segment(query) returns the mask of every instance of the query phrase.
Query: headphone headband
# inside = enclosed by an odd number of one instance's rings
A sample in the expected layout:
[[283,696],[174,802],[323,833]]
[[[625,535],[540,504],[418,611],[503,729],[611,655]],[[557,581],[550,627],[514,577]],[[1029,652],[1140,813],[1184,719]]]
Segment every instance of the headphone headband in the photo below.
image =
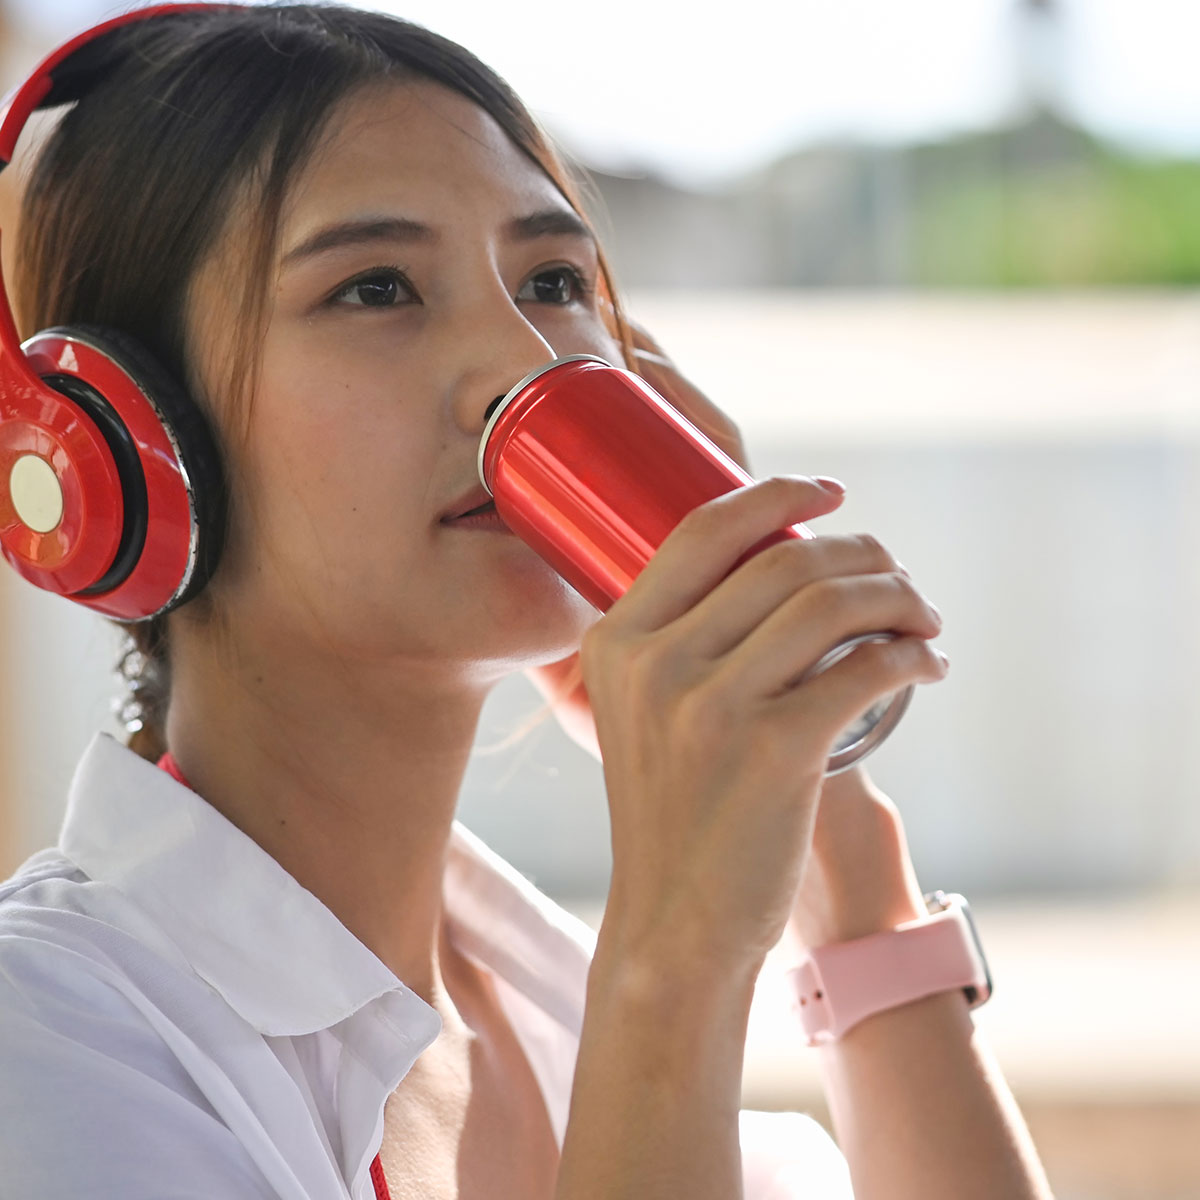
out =
[[[0,550],[17,571],[35,585],[121,620],[140,620],[165,612],[191,598],[205,584],[219,557],[224,528],[225,494],[218,447],[202,412],[145,348],[120,331],[77,325],[40,331],[21,345],[3,276],[0,269]],[[192,2],[148,6],[98,24],[53,50],[7,99],[0,121],[0,172],[10,163],[24,127],[35,109],[79,100],[111,64],[86,48],[117,28],[164,15],[244,6]]]
[[[55,76],[56,70],[81,49],[114,29],[165,14],[229,6],[190,2],[155,5],[126,13],[91,27],[61,45],[42,60],[24,82],[16,87],[2,102],[3,114],[0,118],[0,173],[11,163],[17,143],[30,117],[50,96],[59,80]],[[17,360],[17,370],[21,370],[20,342],[3,272],[0,267],[0,355]]]
[[10,163],[19,137],[31,114],[41,106],[61,80],[55,77],[56,70],[79,50],[113,29],[164,14],[231,6],[199,3],[175,3],[149,6],[126,13],[89,28],[60,46],[39,63],[26,80],[4,99],[4,115],[0,119],[0,171]]

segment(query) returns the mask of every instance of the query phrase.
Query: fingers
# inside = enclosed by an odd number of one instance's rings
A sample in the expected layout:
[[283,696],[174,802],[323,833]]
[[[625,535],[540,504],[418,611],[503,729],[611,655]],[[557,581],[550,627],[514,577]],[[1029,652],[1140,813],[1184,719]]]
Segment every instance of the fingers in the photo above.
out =
[[736,439],[740,446],[740,432],[733,420],[708,398],[704,392],[679,372],[670,360],[658,353],[638,349],[635,353],[638,373],[702,431],[724,448],[726,442]]
[[635,350],[647,353],[669,363],[669,357],[646,327],[639,322],[631,319],[627,316],[626,321],[631,333]]
[[741,434],[736,423],[703,392],[682,374],[652,336],[641,326],[631,322],[635,348],[634,369],[703,433],[741,465],[748,469],[748,458]]
[[[845,576],[906,574],[901,566],[877,540],[868,535],[826,536],[808,541],[789,538],[763,550],[740,566],[677,623],[679,632],[699,656],[714,659],[730,651],[798,593],[819,582]],[[815,599],[814,616],[826,616],[841,597],[833,594]],[[836,592],[838,586],[830,584],[830,592]]]
[[733,421],[715,405],[699,388],[684,377],[667,358],[647,351],[636,351],[638,373],[711,437],[710,430],[726,436],[737,430]]
[[834,511],[843,501],[841,486],[804,477],[780,476],[727,493],[696,508],[670,533],[625,595],[617,601],[605,619],[634,633],[656,631],[689,611],[731,571],[740,557],[771,533]]
[[804,728],[810,736],[823,738],[831,748],[840,735],[873,704],[911,684],[934,683],[945,677],[949,666],[947,657],[921,637],[901,637],[890,641],[864,643],[830,667],[777,700],[774,705],[776,719],[794,728]]
[[890,573],[825,579],[810,585],[788,599],[727,655],[721,669],[734,672],[748,697],[769,697],[786,691],[834,646],[864,634],[888,630],[903,638],[923,640],[938,636],[942,628],[941,617],[905,575]]
[[[704,680],[730,705],[770,704],[797,695],[809,718],[832,737],[879,699],[908,684],[941,678],[945,660],[924,644],[941,632],[941,616],[888,551],[869,535],[785,540],[758,552],[733,570],[733,565],[770,531],[836,508],[841,487],[804,478],[780,477],[736,491],[699,507],[674,530],[628,593],[609,613],[610,634],[655,635],[653,660],[659,681],[690,688]],[[835,667],[801,683],[802,677],[833,648],[853,638],[883,631],[896,635],[890,642],[859,647],[836,665],[837,691],[828,697],[829,713],[816,698],[831,687],[824,679]]]

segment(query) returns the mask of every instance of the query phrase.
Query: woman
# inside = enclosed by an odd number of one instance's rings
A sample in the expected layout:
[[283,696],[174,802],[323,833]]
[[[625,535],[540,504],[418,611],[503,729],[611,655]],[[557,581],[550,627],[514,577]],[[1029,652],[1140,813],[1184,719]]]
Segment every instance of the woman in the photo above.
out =
[[[740,1073],[749,1000],[763,957],[787,927],[807,947],[847,942],[926,915],[895,809],[859,773],[824,782],[823,768],[837,733],[880,695],[944,675],[937,613],[883,548],[868,537],[831,537],[769,550],[724,579],[742,552],[772,530],[834,510],[842,497],[835,480],[774,479],[704,506],[682,523],[629,592],[603,619],[489,514],[473,463],[488,407],[525,374],[558,354],[593,353],[640,369],[737,455],[737,431],[622,320],[597,246],[560,165],[506,87],[461,49],[399,21],[342,8],[301,5],[169,12],[129,23],[89,44],[86,84],[33,167],[21,220],[19,297],[25,327],[89,321],[136,336],[182,381],[215,430],[228,482],[228,536],[218,568],[195,600],[133,628],[145,655],[143,755],[99,738],[79,768],[59,846],[33,857],[0,892],[0,1074],[5,1120],[0,1172],[26,1195],[70,1189],[92,1196],[692,1197],[849,1195],[837,1159],[803,1119],[738,1117]],[[878,1013],[823,1049],[831,1105],[857,1197],[1047,1196],[1046,1182],[1004,1085],[975,1038],[961,988]],[[612,889],[595,948],[567,917],[452,822],[457,795],[487,691],[513,670],[531,671],[573,737],[602,752],[615,851]],[[897,631],[800,687],[789,685],[835,643],[878,628]]]

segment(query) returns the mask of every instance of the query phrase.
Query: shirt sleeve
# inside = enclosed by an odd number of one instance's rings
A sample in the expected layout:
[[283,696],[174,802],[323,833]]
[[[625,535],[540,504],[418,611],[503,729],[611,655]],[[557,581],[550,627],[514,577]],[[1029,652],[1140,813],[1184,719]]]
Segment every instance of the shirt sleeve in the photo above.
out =
[[162,1041],[135,1003],[104,977],[104,966],[50,941],[0,937],[0,1178],[5,1196],[87,1197],[91,1200],[268,1200],[279,1196]]
[[853,1200],[853,1193],[847,1164],[837,1145],[820,1124],[810,1117],[794,1112],[761,1112],[745,1110],[741,1113],[740,1130],[745,1200]]

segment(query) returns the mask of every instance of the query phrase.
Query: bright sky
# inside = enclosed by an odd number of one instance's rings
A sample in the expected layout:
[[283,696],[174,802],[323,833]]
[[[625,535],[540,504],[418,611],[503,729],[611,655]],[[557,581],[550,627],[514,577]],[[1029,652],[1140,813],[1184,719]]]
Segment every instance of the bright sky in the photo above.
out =
[[[987,124],[1012,111],[1019,95],[1018,0],[734,0],[720,16],[703,17],[704,8],[677,0],[611,0],[589,5],[572,0],[359,0],[365,5],[406,16],[460,41],[501,72],[567,146],[598,166],[659,168],[684,180],[714,179],[756,165],[797,144],[841,134],[891,140],[928,137]],[[1058,39],[1035,49],[1035,57],[1048,64],[1070,109],[1098,131],[1153,148],[1200,153],[1200,0],[1062,0]],[[126,6],[103,0],[8,0],[32,35],[47,45],[70,31]]]

